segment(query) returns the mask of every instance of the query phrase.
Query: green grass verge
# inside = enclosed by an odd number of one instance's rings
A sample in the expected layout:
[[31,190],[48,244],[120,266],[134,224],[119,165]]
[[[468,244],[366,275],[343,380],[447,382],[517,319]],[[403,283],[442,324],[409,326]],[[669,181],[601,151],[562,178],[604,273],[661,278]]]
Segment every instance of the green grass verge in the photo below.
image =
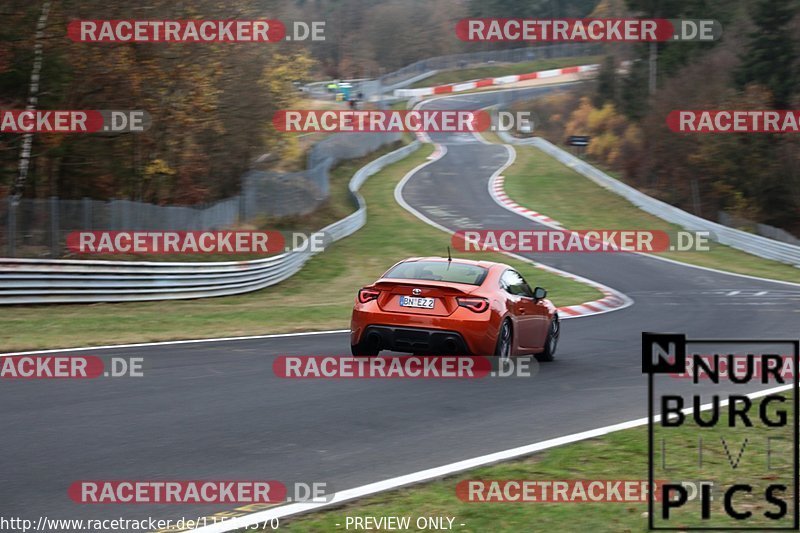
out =
[[[472,470],[463,474],[366,498],[342,507],[298,517],[281,523],[281,528],[293,532],[345,531],[346,517],[368,517],[408,516],[413,524],[418,516],[454,517],[455,530],[466,532],[502,531],[548,532],[555,531],[632,532],[647,531],[647,503],[579,503],[463,502],[456,496],[455,487],[461,480],[646,480],[648,475],[647,426],[613,433],[606,436],[551,449],[522,459]],[[759,401],[754,401],[750,411],[755,428],[735,427],[698,428],[691,420],[679,428],[655,428],[656,451],[660,454],[660,443],[663,436],[670,470],[661,470],[659,459],[654,464],[654,478],[672,483],[680,480],[713,481],[715,485],[711,510],[716,525],[737,526],[732,520],[721,523],[724,488],[736,483],[750,483],[754,489],[754,497],[738,495],[733,501],[738,510],[748,510],[758,517],[758,528],[768,525],[762,513],[776,508],[763,501],[763,490],[769,483],[785,483],[791,488],[783,496],[791,508],[792,469],[779,470],[792,462],[792,423],[791,394],[787,392],[787,402],[779,407],[787,410],[789,425],[781,428],[767,428],[757,419]],[[699,507],[696,500],[674,513],[675,521],[667,525],[674,527],[700,526]],[[766,472],[766,437],[783,438],[770,443],[773,470]],[[697,440],[701,435],[704,443],[703,467],[698,469]],[[737,468],[732,468],[745,437],[748,441]],[[777,406],[773,403],[766,409],[773,420]],[[731,458],[726,455],[720,438],[725,438]]]
[[330,172],[330,194],[315,211],[306,215],[291,216],[270,218],[266,217],[256,220],[259,229],[306,231],[310,232],[318,230],[347,216],[355,211],[356,206],[349,192],[349,181],[358,169],[381,156],[391,152],[402,146],[405,142],[399,141],[378,149],[365,157],[341,162]]
[[541,59],[527,62],[508,64],[497,64],[479,67],[444,71],[414,83],[408,88],[417,88],[456,83],[477,79],[527,73],[564,67],[598,63],[602,61],[602,56],[581,56],[565,58]]
[[[673,232],[681,229],[639,209],[625,199],[599,186],[535,148],[527,146],[515,146],[517,157],[514,165],[505,171],[505,192],[517,203],[551,217],[569,229],[643,229]],[[676,251],[659,253],[658,255],[683,262],[738,273],[795,282],[800,282],[800,269],[788,265],[758,257],[727,246],[711,243],[711,251],[680,252]]]
[[[299,273],[279,285],[241,296],[181,301],[78,305],[22,306],[4,310],[0,319],[0,345],[3,351],[149,341],[347,328],[354,296],[358,288],[374,280],[396,261],[411,256],[442,255],[450,242],[450,236],[418,220],[395,203],[393,193],[396,183],[411,169],[422,162],[432,151],[432,146],[425,146],[407,158],[388,167],[368,180],[361,191],[368,205],[368,224],[354,235],[336,243],[309,261]],[[601,297],[595,289],[537,269],[523,262],[506,261],[518,268],[530,283],[547,287],[551,299],[558,305],[571,305]],[[335,173],[332,189],[346,187],[354,169],[344,166]],[[474,254],[470,258],[508,259],[498,254]]]

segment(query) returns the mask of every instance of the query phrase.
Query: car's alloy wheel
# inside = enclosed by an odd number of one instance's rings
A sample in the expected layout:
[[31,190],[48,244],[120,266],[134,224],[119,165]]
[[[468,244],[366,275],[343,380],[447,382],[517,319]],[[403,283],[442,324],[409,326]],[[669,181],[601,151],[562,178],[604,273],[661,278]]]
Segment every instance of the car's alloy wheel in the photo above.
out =
[[498,339],[495,354],[503,360],[507,360],[510,358],[512,338],[512,330],[510,320],[505,320],[498,335]]
[[547,337],[545,341],[545,348],[543,352],[536,355],[537,360],[541,362],[550,362],[554,360],[555,355],[560,334],[560,322],[557,314],[555,315],[552,320],[549,328]]

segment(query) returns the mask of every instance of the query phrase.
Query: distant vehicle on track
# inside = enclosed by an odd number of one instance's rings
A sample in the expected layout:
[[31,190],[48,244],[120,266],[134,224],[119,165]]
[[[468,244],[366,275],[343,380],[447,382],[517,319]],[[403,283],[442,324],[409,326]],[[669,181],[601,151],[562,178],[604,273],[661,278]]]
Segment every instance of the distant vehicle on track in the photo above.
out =
[[351,352],[357,356],[376,356],[382,350],[425,354],[494,355],[504,358],[511,356],[533,354],[541,361],[553,361],[560,333],[560,324],[556,307],[546,297],[546,290],[540,287],[532,289],[520,274],[508,265],[501,263],[437,257],[409,258],[394,265],[376,281],[358,291],[351,319]]

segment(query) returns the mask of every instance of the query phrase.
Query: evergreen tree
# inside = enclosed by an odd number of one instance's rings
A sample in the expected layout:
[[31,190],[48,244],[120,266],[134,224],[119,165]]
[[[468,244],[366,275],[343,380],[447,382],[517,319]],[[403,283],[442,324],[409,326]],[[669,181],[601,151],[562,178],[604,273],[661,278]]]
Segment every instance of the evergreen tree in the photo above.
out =
[[646,61],[642,60],[636,60],[631,63],[627,75],[621,80],[619,108],[627,117],[633,120],[639,120],[643,118],[647,112],[648,98],[648,65]]
[[798,79],[794,70],[795,62],[794,51],[795,47],[791,37],[790,26],[792,20],[797,12],[797,4],[795,0],[758,0],[752,16],[756,27],[749,37],[749,42],[740,67],[736,73],[735,80],[740,89],[751,83],[763,85],[771,92],[775,108],[788,108]]
[[617,85],[616,62],[614,56],[608,55],[605,58],[598,74],[595,94],[593,100],[594,107],[600,108],[606,103],[616,104],[616,89]]

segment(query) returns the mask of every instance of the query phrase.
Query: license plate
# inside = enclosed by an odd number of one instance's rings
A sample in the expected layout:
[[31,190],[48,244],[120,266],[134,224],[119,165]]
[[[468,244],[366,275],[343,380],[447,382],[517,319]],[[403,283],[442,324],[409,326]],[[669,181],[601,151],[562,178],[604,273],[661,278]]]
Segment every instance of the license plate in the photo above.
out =
[[407,307],[421,308],[432,309],[434,306],[434,298],[416,297],[404,296],[400,296],[400,306]]

